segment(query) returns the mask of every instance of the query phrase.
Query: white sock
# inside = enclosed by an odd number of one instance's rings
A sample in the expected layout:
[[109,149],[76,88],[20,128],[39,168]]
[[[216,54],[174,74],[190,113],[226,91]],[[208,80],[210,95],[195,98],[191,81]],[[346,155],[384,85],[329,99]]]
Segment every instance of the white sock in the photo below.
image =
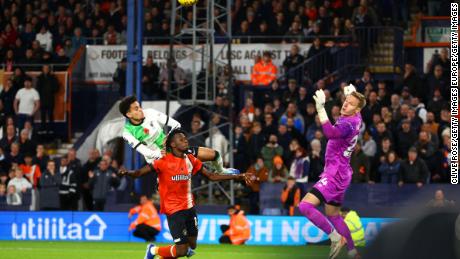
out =
[[329,233],[329,238],[330,238],[332,242],[339,242],[341,238],[341,235],[334,229],[331,233],[330,235]]

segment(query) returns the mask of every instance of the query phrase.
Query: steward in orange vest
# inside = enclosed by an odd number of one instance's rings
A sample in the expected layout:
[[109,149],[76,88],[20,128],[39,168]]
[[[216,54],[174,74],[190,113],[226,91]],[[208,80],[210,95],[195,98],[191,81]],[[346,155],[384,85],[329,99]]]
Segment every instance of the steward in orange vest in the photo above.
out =
[[276,79],[277,73],[277,67],[272,63],[271,58],[271,53],[267,51],[263,53],[263,57],[262,60],[255,64],[251,76],[252,85],[257,86],[255,85],[266,86],[270,84],[270,83]]
[[137,206],[131,209],[129,212],[128,218],[131,218],[133,215],[138,214],[138,218],[130,224],[129,231],[134,230],[133,235],[137,237],[141,238],[147,241],[155,241],[155,237],[161,230],[161,223],[160,218],[156,209],[151,201],[144,194],[140,198],[140,205]]
[[219,239],[219,242],[223,244],[229,244],[240,245],[245,243],[249,239],[251,234],[250,225],[244,214],[244,211],[240,210],[238,205],[228,207],[228,212],[230,219],[229,225],[221,225],[220,227],[223,234]]

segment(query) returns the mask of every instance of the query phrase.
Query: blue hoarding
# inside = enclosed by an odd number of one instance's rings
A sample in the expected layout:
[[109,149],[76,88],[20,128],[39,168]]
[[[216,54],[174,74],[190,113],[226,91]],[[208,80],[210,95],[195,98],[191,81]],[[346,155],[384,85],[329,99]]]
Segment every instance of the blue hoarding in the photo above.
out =
[[[78,212],[1,212],[0,217],[0,240],[51,240],[74,241],[107,241],[136,242],[141,240],[132,236],[128,229],[131,220],[127,219],[127,213]],[[264,216],[248,216],[251,226],[251,238],[246,244],[253,245],[303,245],[307,243],[316,243],[327,239],[327,235],[318,229],[310,222],[302,217]],[[219,225],[228,223],[229,219],[228,215],[199,215],[199,228],[198,241],[203,244],[217,244],[221,233]],[[362,218],[367,240],[372,240],[383,226],[395,220],[386,218]],[[172,242],[165,216],[161,214],[162,224],[162,230],[157,237],[157,242]]]

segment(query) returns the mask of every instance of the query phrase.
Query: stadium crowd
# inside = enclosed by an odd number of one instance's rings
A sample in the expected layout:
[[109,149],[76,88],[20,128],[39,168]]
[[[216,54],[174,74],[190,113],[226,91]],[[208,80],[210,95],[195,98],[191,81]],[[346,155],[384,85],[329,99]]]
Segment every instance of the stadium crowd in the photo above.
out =
[[[257,179],[246,191],[251,204],[251,213],[256,213],[261,182],[287,182],[284,192],[280,196],[287,211],[291,211],[299,196],[305,192],[301,183],[316,182],[324,166],[325,140],[312,98],[315,89],[325,89],[328,99],[326,106],[330,118],[336,119],[340,114],[340,108],[344,97],[342,88],[352,82],[367,98],[368,104],[362,112],[364,123],[360,139],[352,155],[353,183],[367,183],[416,184],[421,187],[432,182],[449,183],[450,149],[449,121],[450,115],[449,101],[450,85],[448,75],[450,61],[447,49],[433,57],[427,74],[418,71],[408,62],[400,79],[396,81],[376,81],[368,70],[364,71],[362,77],[349,82],[343,82],[338,90],[329,91],[323,79],[307,86],[298,84],[296,80],[281,81],[271,78],[263,78],[267,88],[262,103],[255,103],[254,94],[249,93],[241,110],[235,111],[234,143],[229,143],[228,128],[224,126],[214,130],[212,137],[201,135],[191,138],[191,145],[210,145],[222,153],[227,163],[229,152],[233,152],[236,169],[254,172]],[[44,122],[48,116],[51,124],[56,84],[49,67],[41,64],[67,64],[77,49],[86,44],[126,44],[126,18],[125,1],[0,1],[0,59],[5,71],[14,73],[0,93],[0,108],[3,118],[0,142],[0,204],[21,204],[21,199],[31,193],[36,200],[31,202],[31,209],[78,209],[78,199],[83,200],[81,209],[103,209],[110,189],[127,190],[130,184],[126,178],[117,178],[114,174],[120,166],[118,160],[113,160],[110,152],[101,155],[98,150],[91,150],[88,162],[81,164],[72,148],[63,158],[50,159],[41,140],[37,136],[37,130],[46,129],[48,124],[34,125],[32,118],[39,110]],[[322,36],[338,36],[350,34],[354,26],[378,25],[388,21],[392,24],[407,25],[408,11],[406,5],[394,0],[394,8],[385,8],[384,1],[361,0],[289,1],[247,1],[236,0],[232,14],[234,35],[242,42],[280,42],[295,43],[309,41]],[[189,125],[182,124],[192,135],[205,131],[208,123],[218,126],[224,124],[232,106],[227,95],[228,78],[224,72],[218,79],[217,96],[208,121],[200,115],[193,116]],[[171,1],[144,1],[145,32],[146,44],[164,43],[160,37],[169,35],[168,11]],[[147,59],[143,81],[146,94],[161,99],[164,87],[152,90],[154,85],[164,85],[166,81],[151,59]],[[294,67],[308,57],[318,53],[318,41],[306,58],[293,50],[283,63],[284,69]],[[32,81],[25,72],[39,69],[43,75]],[[117,82],[126,82],[122,66],[116,78]],[[184,80],[178,66],[176,83]],[[421,1],[420,6],[431,12],[425,1]],[[258,36],[257,41],[251,41],[249,36]],[[190,12],[185,12],[185,16],[190,20]]]

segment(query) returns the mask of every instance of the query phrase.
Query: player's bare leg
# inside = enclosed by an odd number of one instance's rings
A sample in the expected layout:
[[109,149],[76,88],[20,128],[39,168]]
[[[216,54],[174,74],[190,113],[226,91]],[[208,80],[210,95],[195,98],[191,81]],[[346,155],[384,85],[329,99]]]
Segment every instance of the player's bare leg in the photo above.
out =
[[216,171],[217,173],[230,174],[239,174],[239,170],[232,168],[224,168],[223,165],[223,161],[221,156],[218,151],[205,147],[199,147],[198,150],[197,158],[202,161],[205,162],[210,162]]
[[340,207],[328,204],[325,204],[325,212],[329,221],[330,221],[339,234],[344,238],[338,242],[336,250],[337,250],[337,256],[346,242],[348,253],[349,258],[361,258],[357,251],[354,245],[353,238],[352,240],[351,234],[344,220],[340,214]]
[[336,258],[336,257],[340,251],[341,245],[340,247],[340,242],[342,238],[338,232],[332,227],[325,216],[315,208],[322,203],[320,200],[315,194],[311,193],[307,193],[299,205],[299,209],[303,215],[309,219],[313,224],[319,228],[328,235],[331,240],[331,249],[330,253],[329,258]]

